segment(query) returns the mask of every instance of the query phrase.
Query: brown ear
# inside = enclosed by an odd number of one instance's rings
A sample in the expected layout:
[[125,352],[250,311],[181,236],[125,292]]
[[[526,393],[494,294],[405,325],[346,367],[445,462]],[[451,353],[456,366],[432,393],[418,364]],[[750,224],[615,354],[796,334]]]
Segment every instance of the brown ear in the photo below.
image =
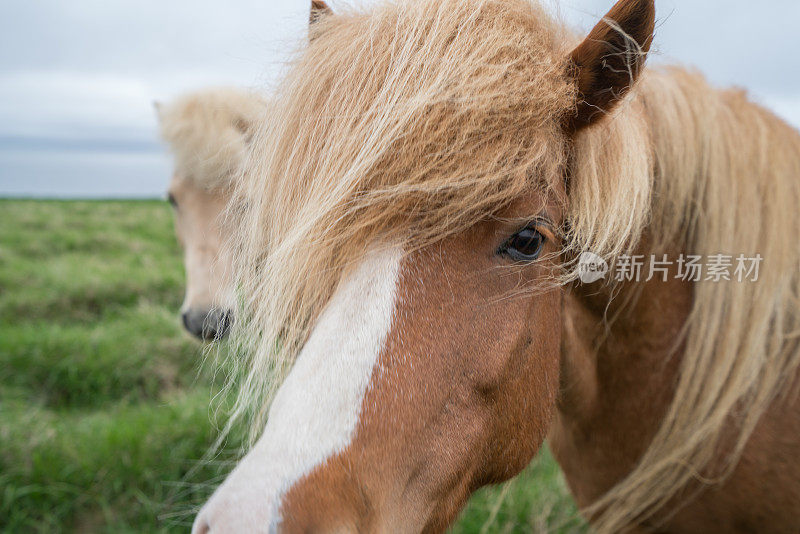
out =
[[570,131],[575,132],[600,120],[622,99],[638,77],[645,63],[647,53],[652,43],[655,23],[655,11],[654,0],[619,0],[602,21],[597,24],[587,37],[571,54],[575,77],[580,94],[576,114],[567,118],[567,127]]
[[322,0],[311,0],[311,6],[309,20],[309,25],[311,26],[321,18],[330,14],[332,14],[332,11],[328,5]]

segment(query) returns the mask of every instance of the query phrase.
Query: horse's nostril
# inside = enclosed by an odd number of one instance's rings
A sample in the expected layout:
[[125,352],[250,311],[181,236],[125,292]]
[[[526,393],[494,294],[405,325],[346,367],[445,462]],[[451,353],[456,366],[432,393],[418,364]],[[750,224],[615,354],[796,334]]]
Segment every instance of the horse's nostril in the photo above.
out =
[[214,309],[210,310],[197,310],[191,309],[182,314],[183,323],[187,331],[196,337],[205,341],[211,341],[224,338],[227,334],[233,322],[233,315],[231,311]]
[[204,317],[202,329],[202,338],[206,340],[218,340],[224,338],[227,334],[232,322],[232,315],[230,311],[216,310],[210,310]]
[[213,339],[215,335],[215,329],[208,320],[210,313],[206,310],[189,309],[182,315],[183,323],[187,331],[196,337],[202,340],[206,340]]

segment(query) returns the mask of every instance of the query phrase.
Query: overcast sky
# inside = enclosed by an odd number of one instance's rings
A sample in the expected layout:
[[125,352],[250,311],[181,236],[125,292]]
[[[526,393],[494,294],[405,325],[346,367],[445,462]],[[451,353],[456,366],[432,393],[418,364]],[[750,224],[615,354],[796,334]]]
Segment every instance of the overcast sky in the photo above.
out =
[[[170,171],[169,159],[158,142],[152,103],[207,85],[236,85],[269,90],[281,72],[284,62],[305,37],[309,2],[304,0],[165,1],[145,0],[38,0],[33,2],[15,0],[4,4],[0,21],[0,195],[75,196],[158,196],[165,190]],[[754,97],[800,127],[800,55],[795,53],[800,4],[797,0],[774,0],[758,3],[747,0],[656,0],[659,20],[654,59],[658,62],[681,62],[697,66],[717,85],[736,85],[748,88]],[[612,5],[614,0],[553,0],[549,2],[571,25],[588,30]]]

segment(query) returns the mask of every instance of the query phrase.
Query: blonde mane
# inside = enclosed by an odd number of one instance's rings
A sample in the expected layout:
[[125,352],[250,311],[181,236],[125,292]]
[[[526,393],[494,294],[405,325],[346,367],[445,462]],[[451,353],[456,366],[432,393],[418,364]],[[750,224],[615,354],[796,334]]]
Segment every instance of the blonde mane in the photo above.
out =
[[[576,159],[579,165],[570,199],[578,242],[589,249],[611,250],[604,242],[602,226],[609,217],[629,218],[630,208],[608,212],[611,180],[650,189],[646,212],[647,253],[680,252],[706,256],[718,254],[763,256],[758,282],[695,282],[693,304],[683,335],[675,345],[686,344],[674,398],[660,429],[634,471],[589,510],[601,514],[595,528],[603,532],[616,532],[633,521],[648,517],[691,480],[718,482],[730,473],[761,416],[777,397],[796,384],[800,352],[800,249],[797,238],[800,227],[800,134],[768,111],[750,102],[742,90],[718,91],[709,86],[701,75],[673,67],[647,71],[631,96],[630,103],[611,120],[585,133],[576,143]],[[721,460],[719,445],[724,429],[727,440],[735,430],[732,447]],[[642,234],[634,228],[631,237]]]
[[213,190],[226,187],[239,170],[246,156],[248,142],[254,128],[261,120],[266,108],[266,102],[258,93],[232,88],[211,88],[187,94],[166,105],[157,106],[160,123],[161,136],[168,144],[175,157],[176,172],[199,187],[208,190]]
[[[575,37],[537,5],[521,0],[422,0],[406,4],[387,3],[367,13],[343,13],[317,21],[308,47],[299,55],[279,89],[271,122],[263,124],[231,207],[239,226],[234,247],[242,301],[234,334],[248,359],[234,418],[253,417],[252,436],[260,434],[269,401],[343,274],[376,239],[402,243],[407,250],[426,245],[474,225],[534,188],[565,203],[571,230],[564,245],[564,258],[586,249],[609,256],[633,249],[645,233],[654,251],[672,244],[689,253],[761,254],[765,258],[758,284],[697,283],[693,309],[685,334],[686,349],[675,399],[662,427],[635,471],[598,504],[600,530],[612,532],[651,513],[684,486],[710,459],[725,422],[736,413],[739,439],[730,459],[735,461],[757,420],[797,368],[800,253],[796,237],[800,231],[800,140],[796,132],[737,93],[715,93],[700,77],[678,70],[650,71],[614,116],[582,133],[572,146],[561,129],[563,116],[575,110],[577,89],[565,74]],[[562,197],[570,147],[574,158],[568,201]],[[566,264],[564,281],[574,278]]]

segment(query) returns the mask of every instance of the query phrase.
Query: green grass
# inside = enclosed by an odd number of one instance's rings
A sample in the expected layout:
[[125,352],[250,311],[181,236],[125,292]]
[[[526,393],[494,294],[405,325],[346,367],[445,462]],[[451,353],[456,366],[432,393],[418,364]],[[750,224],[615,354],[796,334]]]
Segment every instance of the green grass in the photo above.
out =
[[[181,331],[177,315],[183,291],[183,269],[168,204],[158,201],[42,201],[0,200],[0,532],[186,532],[194,507],[201,504],[231,465],[241,441],[236,438],[212,461],[199,462],[216,436],[213,396],[218,392],[207,371],[201,371],[202,348]],[[519,477],[501,486],[484,489],[474,496],[453,529],[453,533],[504,532],[584,532],[557,466],[545,449]]]

